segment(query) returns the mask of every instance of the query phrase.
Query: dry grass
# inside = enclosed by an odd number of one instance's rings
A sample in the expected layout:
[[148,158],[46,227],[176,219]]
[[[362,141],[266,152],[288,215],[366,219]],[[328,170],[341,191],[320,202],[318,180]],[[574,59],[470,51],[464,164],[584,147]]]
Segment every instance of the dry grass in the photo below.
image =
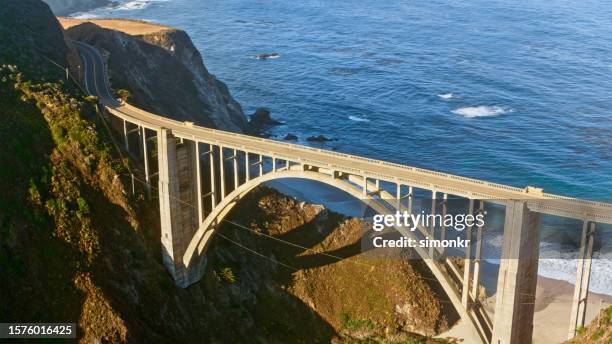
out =
[[103,28],[105,28],[120,31],[130,35],[144,35],[167,31],[175,30],[170,27],[138,20],[124,19],[115,19],[111,18],[105,19],[79,19],[63,17],[58,17],[59,22],[66,30],[72,27],[83,23],[90,22]]

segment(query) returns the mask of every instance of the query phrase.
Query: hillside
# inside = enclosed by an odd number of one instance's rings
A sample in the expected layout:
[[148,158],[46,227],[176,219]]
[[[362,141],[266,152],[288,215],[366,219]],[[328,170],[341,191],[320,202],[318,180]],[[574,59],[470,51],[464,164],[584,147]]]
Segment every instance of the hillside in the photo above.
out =
[[54,64],[70,67],[73,73],[77,73],[77,65],[81,62],[78,54],[70,42],[65,36],[64,32],[48,6],[40,1],[24,0],[22,1],[3,1],[0,7],[0,61],[4,64],[20,64],[22,72],[27,73],[34,72],[41,80],[48,77],[61,78],[65,73]]

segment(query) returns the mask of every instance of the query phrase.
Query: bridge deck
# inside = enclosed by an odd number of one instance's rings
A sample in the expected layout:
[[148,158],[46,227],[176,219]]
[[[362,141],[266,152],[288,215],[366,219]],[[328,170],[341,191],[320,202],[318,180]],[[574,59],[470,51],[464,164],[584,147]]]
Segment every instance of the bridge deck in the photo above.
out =
[[533,200],[533,209],[544,213],[575,218],[592,218],[604,223],[612,223],[612,204],[575,199],[546,193],[530,193],[523,189],[419,168],[351,155],[293,144],[201,127],[159,116],[129,105],[117,105],[113,103],[107,103],[108,110],[130,122],[155,130],[161,127],[170,129],[178,137],[247,151],[268,156],[295,161],[349,173],[353,172],[384,180],[393,181],[455,195],[478,199],[505,200],[509,199],[524,200]]

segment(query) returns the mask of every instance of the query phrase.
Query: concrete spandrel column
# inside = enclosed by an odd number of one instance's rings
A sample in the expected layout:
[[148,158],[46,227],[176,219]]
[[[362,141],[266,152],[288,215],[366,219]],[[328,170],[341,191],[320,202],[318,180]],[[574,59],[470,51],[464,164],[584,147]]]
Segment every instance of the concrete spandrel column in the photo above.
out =
[[496,296],[493,326],[493,334],[491,343],[498,344],[518,344],[531,343],[533,330],[533,323],[539,252],[539,214],[530,212],[525,201],[512,201],[507,200],[501,261]]
[[142,132],[142,146],[143,144],[142,151],[142,156],[144,164],[145,178],[146,183],[145,187],[145,191],[147,200],[151,200],[151,192],[150,177],[148,153],[147,140],[147,134],[146,129],[147,128],[143,127],[141,128]]
[[167,269],[178,284],[182,277],[177,270],[176,262],[177,262],[175,241],[180,239],[180,223],[179,218],[180,207],[178,202],[179,198],[179,188],[177,172],[176,147],[176,140],[169,129],[160,129],[157,136],[158,140],[159,188],[159,197],[162,251],[163,262]]
[[574,294],[572,302],[572,309],[570,315],[570,323],[568,335],[568,339],[573,338],[576,334],[577,329],[585,325],[586,308],[588,299],[588,293],[593,250],[595,223],[589,222],[585,220],[583,224],[578,261],[576,280],[574,290]]

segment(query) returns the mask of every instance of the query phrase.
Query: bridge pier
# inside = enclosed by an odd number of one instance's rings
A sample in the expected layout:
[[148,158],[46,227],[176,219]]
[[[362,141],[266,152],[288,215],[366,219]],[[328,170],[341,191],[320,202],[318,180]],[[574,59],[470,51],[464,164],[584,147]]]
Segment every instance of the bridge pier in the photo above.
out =
[[585,220],[582,229],[579,254],[576,280],[572,305],[572,310],[570,316],[570,323],[568,335],[568,339],[573,338],[576,334],[577,329],[585,325],[585,321],[587,301],[593,250],[595,223],[590,223]]
[[498,344],[518,344],[531,343],[533,330],[533,324],[539,253],[539,213],[530,212],[525,201],[510,200],[506,201],[506,211],[504,227],[504,239],[502,247],[502,253],[496,293],[495,310],[493,325],[493,334],[491,343]]
[[141,127],[142,133],[142,158],[144,163],[145,181],[145,192],[147,200],[151,200],[151,191],[150,176],[148,156],[147,137],[147,132],[145,126]]
[[181,144],[177,144],[176,139],[168,129],[160,129],[158,133],[159,192],[159,196],[162,251],[163,262],[179,287],[186,287],[200,278],[198,269],[191,268],[187,270],[182,260],[184,254],[198,227],[198,191],[199,169],[197,165],[199,159],[195,142],[186,140]]
[[[465,309],[470,309],[471,305],[469,299],[470,283],[472,272],[471,273],[472,261],[472,225],[468,225],[466,232],[466,239],[468,240],[466,250],[466,255],[464,261],[464,273],[462,287],[462,303]],[[468,214],[472,215],[474,210],[474,200],[470,198],[469,203],[469,207]]]

